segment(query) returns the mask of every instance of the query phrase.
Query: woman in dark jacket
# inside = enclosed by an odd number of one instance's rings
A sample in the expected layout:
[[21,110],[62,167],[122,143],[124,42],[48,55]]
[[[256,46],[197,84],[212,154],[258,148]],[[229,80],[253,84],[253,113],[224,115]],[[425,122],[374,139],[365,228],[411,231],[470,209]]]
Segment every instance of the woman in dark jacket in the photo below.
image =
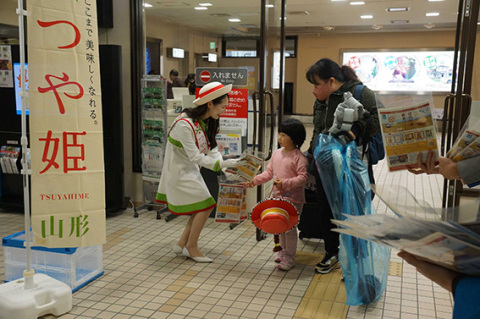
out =
[[[313,92],[312,92],[316,99],[314,105],[314,131],[310,146],[309,152],[313,154],[316,140],[320,133],[328,134],[328,131],[332,126],[334,122],[334,113],[338,105],[344,101],[343,94],[348,91],[353,94],[357,85],[362,84],[358,79],[353,69],[347,66],[340,66],[335,62],[327,58],[323,58],[310,67],[306,74],[307,80],[314,85]],[[310,171],[316,176],[317,190],[317,201],[322,210],[320,213],[322,218],[320,225],[322,237],[325,242],[325,247],[326,253],[323,259],[315,267],[316,272],[324,274],[328,273],[338,266],[339,234],[330,230],[336,227],[330,220],[334,218],[324,190],[329,185],[323,185],[316,169]],[[366,111],[370,113],[369,119],[363,118],[353,123],[349,133],[352,139],[356,141],[359,146],[368,142],[368,139],[380,130],[375,95],[371,90],[366,87],[362,90],[360,101]],[[372,184],[373,182],[373,171],[370,163],[368,168]]]

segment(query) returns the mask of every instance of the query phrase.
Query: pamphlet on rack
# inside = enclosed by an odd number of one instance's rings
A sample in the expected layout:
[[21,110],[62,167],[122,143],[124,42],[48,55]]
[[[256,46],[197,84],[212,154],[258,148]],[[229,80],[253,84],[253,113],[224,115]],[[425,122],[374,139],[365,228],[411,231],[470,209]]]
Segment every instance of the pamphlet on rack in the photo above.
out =
[[[408,252],[420,258],[456,271],[469,275],[480,275],[480,243],[479,224],[478,213],[476,220],[463,225],[450,221],[442,221],[437,214],[432,213],[432,208],[422,206],[407,189],[399,187],[384,189],[377,187],[375,191],[378,196],[389,208],[393,208],[397,217],[389,215],[377,214],[358,216],[345,215],[346,219],[342,221],[338,220],[331,221],[341,227],[333,230],[341,233],[350,235]],[[477,198],[476,209],[478,209],[480,202]],[[396,202],[390,202],[394,197]],[[402,197],[405,193],[409,196]]]
[[160,147],[155,147],[143,145],[142,148],[143,152],[142,153],[142,172],[146,175],[160,176],[163,168],[164,149]]
[[262,164],[263,160],[255,156],[248,154],[244,154],[240,159],[244,164],[240,166],[227,168],[226,171],[227,172],[234,175],[233,178],[234,180],[247,182],[253,180],[253,179],[260,169]]
[[246,208],[246,184],[235,184],[221,183],[219,186],[219,193],[217,203],[216,213],[215,218],[215,222],[224,223],[238,223],[243,220],[247,219],[248,216]]
[[429,150],[435,152],[435,159],[438,159],[438,150],[436,136],[436,129],[433,121],[430,102],[426,101],[423,103],[406,106],[383,108],[378,108],[379,117],[383,139],[385,147],[387,163],[390,171],[394,171],[407,169],[407,166],[416,165],[419,153],[421,153],[425,161]]
[[20,155],[20,147],[8,146],[1,146],[0,151],[0,163],[1,171],[6,174],[18,174],[20,173],[18,169],[16,164],[17,160]]

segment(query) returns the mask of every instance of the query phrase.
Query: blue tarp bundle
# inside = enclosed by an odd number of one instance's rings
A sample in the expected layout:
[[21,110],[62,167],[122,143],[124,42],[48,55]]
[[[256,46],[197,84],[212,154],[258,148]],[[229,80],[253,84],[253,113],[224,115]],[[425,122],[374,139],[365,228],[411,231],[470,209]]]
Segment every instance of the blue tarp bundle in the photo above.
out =
[[[350,215],[363,215],[375,213],[371,205],[371,192],[368,174],[366,165],[358,158],[355,141],[344,145],[330,135],[320,134],[317,140],[314,155],[318,169],[334,218],[338,220],[345,220]],[[382,245],[366,241],[349,235],[340,234],[340,243],[339,259],[345,278],[345,283],[347,295],[346,305],[365,305],[378,300],[386,289],[390,256],[389,248]]]

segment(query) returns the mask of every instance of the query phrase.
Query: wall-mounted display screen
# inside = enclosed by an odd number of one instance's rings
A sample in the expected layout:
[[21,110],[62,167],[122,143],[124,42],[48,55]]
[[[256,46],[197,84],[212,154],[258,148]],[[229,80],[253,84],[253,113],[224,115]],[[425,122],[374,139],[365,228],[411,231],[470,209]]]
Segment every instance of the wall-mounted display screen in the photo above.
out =
[[185,57],[185,53],[184,49],[178,48],[167,48],[167,57],[174,58],[183,58]]
[[217,62],[217,54],[212,53],[208,53],[208,61],[211,62]]
[[175,58],[184,58],[184,50],[179,48],[172,48],[172,56]]
[[398,91],[433,92],[450,92],[452,83],[452,79],[454,52],[453,50],[437,50],[383,51],[352,51],[342,51],[342,64],[352,67],[361,81],[371,89],[375,91],[383,91],[387,92]]
[[[20,63],[14,63],[14,81],[15,95],[16,113],[20,115],[22,110],[21,98],[19,94],[21,91],[21,81],[20,83],[21,76],[21,72]],[[25,84],[25,90],[29,91],[28,90],[29,85],[27,84],[29,83],[28,78],[29,78],[28,73],[28,65],[29,64],[25,63],[25,75],[26,79]],[[29,110],[27,108],[26,112],[27,116],[29,114]]]

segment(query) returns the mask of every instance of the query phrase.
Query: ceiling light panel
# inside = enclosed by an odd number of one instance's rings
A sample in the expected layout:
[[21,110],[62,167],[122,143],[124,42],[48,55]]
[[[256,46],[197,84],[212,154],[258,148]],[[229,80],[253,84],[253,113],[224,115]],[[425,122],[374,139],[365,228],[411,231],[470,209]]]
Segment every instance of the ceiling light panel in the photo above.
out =
[[350,5],[365,5],[365,2],[363,1],[354,1],[350,2]]
[[208,8],[206,7],[197,6],[199,7],[194,7],[195,10],[208,10]]
[[207,7],[209,6],[213,6],[212,5],[211,3],[200,3],[197,5]]
[[373,19],[373,15],[363,15],[359,17],[362,19]]
[[428,12],[427,11],[426,16],[431,17],[439,16],[440,14],[437,12]]
[[227,20],[230,22],[241,22],[241,20],[237,18],[231,18]]
[[410,8],[408,7],[390,7],[392,8],[387,8],[386,11],[389,12],[405,12],[409,11]]

